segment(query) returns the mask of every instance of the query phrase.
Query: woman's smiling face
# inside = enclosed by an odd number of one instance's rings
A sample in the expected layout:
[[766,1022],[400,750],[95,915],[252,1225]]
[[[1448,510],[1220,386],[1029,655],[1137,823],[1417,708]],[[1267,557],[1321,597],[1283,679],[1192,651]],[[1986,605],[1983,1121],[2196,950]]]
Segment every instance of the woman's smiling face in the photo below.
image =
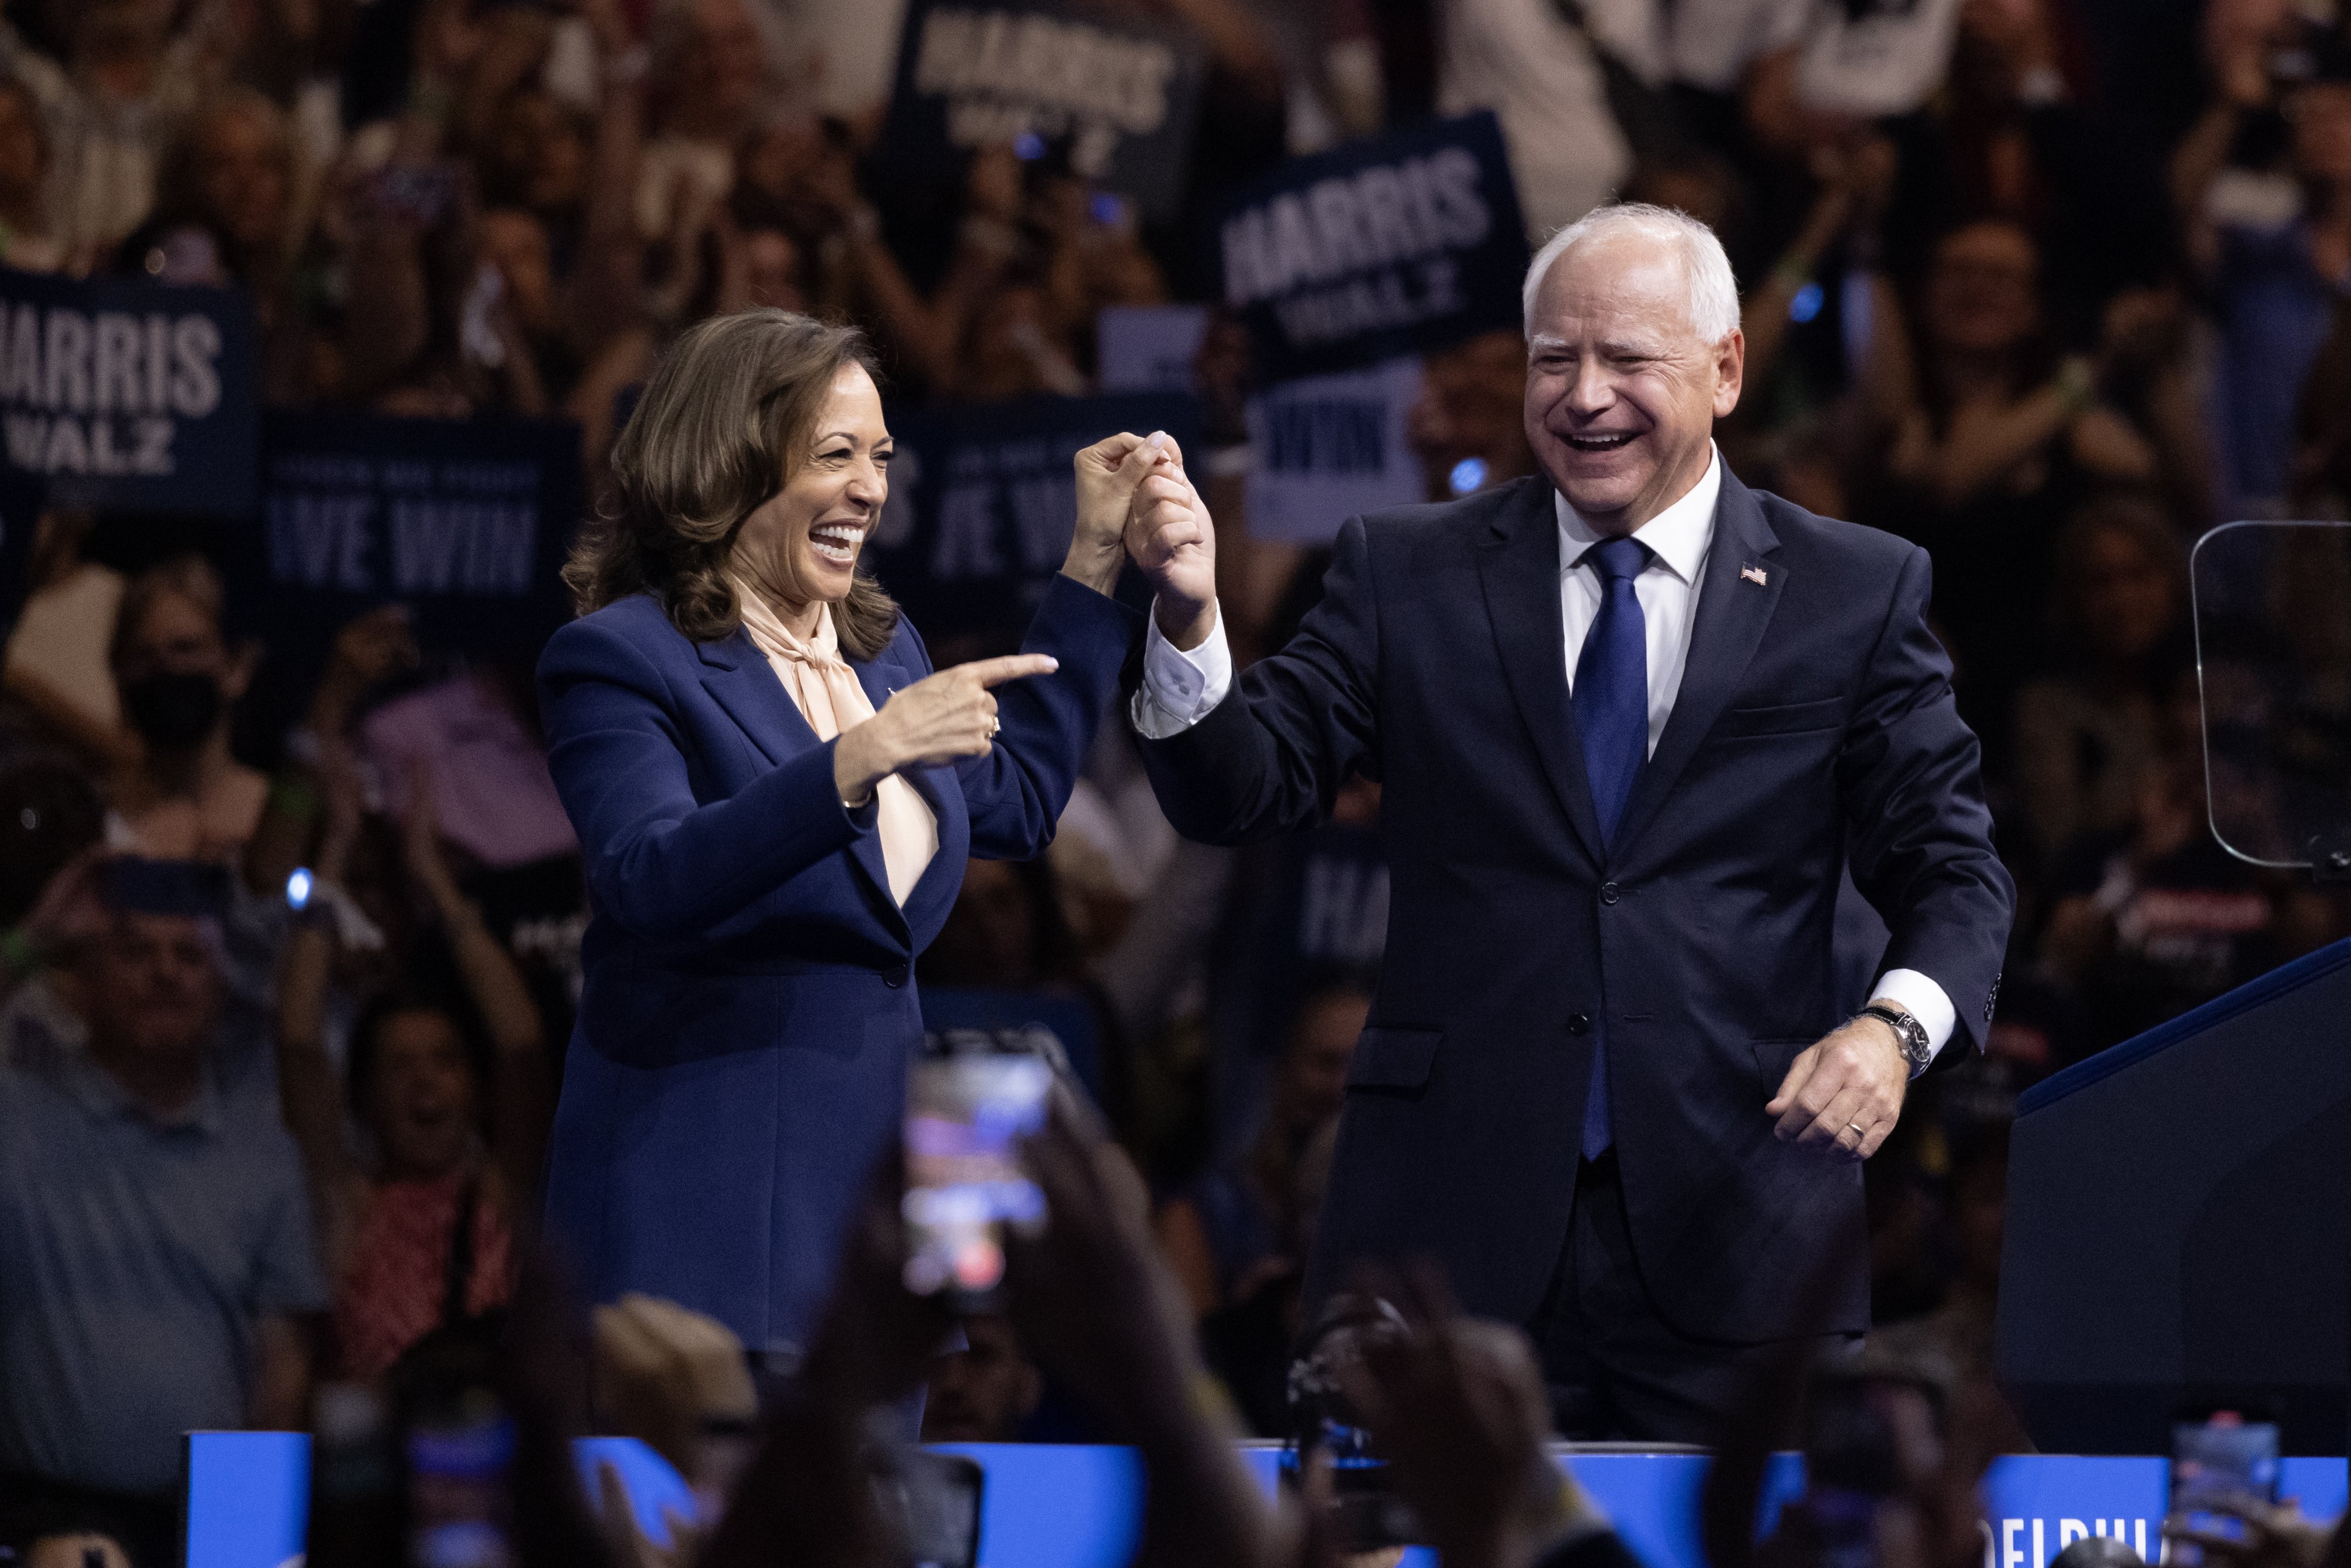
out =
[[744,524],[734,548],[735,566],[779,605],[801,606],[844,599],[851,590],[862,545],[878,524],[887,494],[887,466],[893,449],[876,386],[863,367],[852,363],[841,368],[814,423],[807,455],[778,493],[761,504]]

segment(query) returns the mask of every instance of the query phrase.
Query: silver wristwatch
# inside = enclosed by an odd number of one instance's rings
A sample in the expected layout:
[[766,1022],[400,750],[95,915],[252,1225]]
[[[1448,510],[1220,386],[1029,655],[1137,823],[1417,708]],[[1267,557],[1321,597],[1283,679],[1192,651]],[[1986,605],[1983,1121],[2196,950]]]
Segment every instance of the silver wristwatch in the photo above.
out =
[[1888,1023],[1896,1033],[1900,1050],[1909,1065],[1909,1076],[1914,1079],[1925,1071],[1932,1058],[1933,1052],[1924,1026],[1907,1012],[1874,1001],[1860,1011],[1855,1018],[1868,1017]]

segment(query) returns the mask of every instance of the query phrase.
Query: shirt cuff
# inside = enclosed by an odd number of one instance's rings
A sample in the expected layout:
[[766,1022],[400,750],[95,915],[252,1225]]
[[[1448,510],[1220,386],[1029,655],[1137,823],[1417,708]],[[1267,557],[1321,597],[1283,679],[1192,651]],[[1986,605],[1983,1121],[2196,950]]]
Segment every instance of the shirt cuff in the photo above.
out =
[[1871,1000],[1891,1002],[1907,1011],[1926,1030],[1929,1062],[1954,1033],[1957,1011],[1940,984],[1922,972],[1907,969],[1896,969],[1883,975],[1873,989]]
[[1145,739],[1166,740],[1200,722],[1221,702],[1231,688],[1232,662],[1218,606],[1209,636],[1196,648],[1188,651],[1176,649],[1161,632],[1155,615],[1148,618],[1142,681],[1132,702],[1131,716],[1134,729]]

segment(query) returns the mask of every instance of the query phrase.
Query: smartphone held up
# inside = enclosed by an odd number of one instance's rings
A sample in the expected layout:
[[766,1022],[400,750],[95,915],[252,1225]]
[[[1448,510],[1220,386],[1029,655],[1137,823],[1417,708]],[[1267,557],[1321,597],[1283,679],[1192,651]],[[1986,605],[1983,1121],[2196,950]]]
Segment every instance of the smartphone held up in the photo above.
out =
[[2174,1424],[2170,1470],[2168,1527],[2190,1539],[2172,1539],[2165,1554],[2168,1563],[2192,1565],[2207,1562],[2205,1548],[2194,1537],[2234,1542],[2248,1537],[2242,1511],[2273,1506],[2278,1501],[2281,1473],[2280,1428],[2277,1423],[2232,1409],[2199,1410]]
[[951,1030],[927,1035],[911,1074],[904,1132],[908,1181],[902,1210],[909,1230],[904,1283],[915,1294],[945,1295],[958,1311],[984,1310],[994,1303],[1005,1272],[1007,1233],[1039,1234],[1047,1220],[1043,1194],[1021,1164],[1020,1141],[1043,1127],[1054,1074],[1049,1042],[1028,1030]]

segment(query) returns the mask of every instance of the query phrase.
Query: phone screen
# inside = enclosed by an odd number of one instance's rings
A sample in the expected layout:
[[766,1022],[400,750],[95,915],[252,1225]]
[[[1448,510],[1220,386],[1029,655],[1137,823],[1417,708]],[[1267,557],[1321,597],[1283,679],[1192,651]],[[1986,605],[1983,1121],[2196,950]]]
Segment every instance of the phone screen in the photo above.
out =
[[[2208,1420],[2174,1425],[2169,1512],[2189,1529],[2234,1540],[2245,1536],[2244,1522],[2222,1510],[2232,1504],[2276,1502],[2280,1477],[2279,1428],[2272,1422],[2249,1422],[2232,1412],[2218,1412]],[[2174,1563],[2201,1563],[2202,1551],[2190,1542],[2173,1542],[2168,1559]]]
[[933,1038],[912,1070],[905,1132],[909,1185],[902,1209],[909,1228],[909,1256],[903,1273],[908,1289],[924,1295],[950,1291],[968,1300],[985,1298],[1000,1283],[1005,1267],[1004,1237],[1008,1224],[1031,1233],[1045,1221],[1044,1196],[1019,1164],[1019,1139],[1041,1127],[1053,1071],[1019,1035],[956,1031]]
[[514,1428],[502,1404],[486,1389],[473,1387],[420,1420],[408,1432],[407,1455],[410,1476],[411,1562],[417,1568],[509,1568],[515,1559],[510,1544],[510,1512],[507,1477],[514,1449]]

